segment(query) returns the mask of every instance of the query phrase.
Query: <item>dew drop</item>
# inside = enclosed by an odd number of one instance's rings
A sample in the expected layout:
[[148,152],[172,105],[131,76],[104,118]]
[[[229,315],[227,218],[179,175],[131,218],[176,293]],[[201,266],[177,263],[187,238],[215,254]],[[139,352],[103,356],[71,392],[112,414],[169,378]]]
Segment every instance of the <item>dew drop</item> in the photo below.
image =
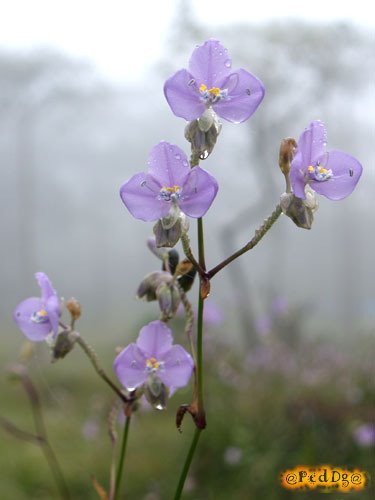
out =
[[231,61],[232,60],[228,59],[224,62],[224,66],[228,68],[232,67],[231,66]]
[[181,159],[181,156],[178,154],[176,154],[175,157],[178,161],[179,160]]
[[187,167],[188,166],[188,162],[185,160],[182,162],[183,166]]
[[251,91],[248,87],[248,89],[245,90],[247,91],[245,91],[247,95],[251,95]]
[[220,50],[219,55],[222,56],[223,54],[222,50],[221,52]]
[[207,150],[206,150],[199,155],[199,156],[201,160],[207,159],[209,155],[209,154]]
[[140,185],[142,186],[140,187],[144,187],[146,184],[146,180],[143,180]]
[[155,404],[155,408],[159,410],[164,410],[166,406],[160,403],[159,402],[156,406]]
[[131,367],[137,366],[136,365],[136,360],[132,360],[131,363]]
[[181,364],[181,360],[179,358],[176,360],[176,363],[179,367]]
[[191,79],[190,81],[189,79],[188,86],[191,86],[195,84],[195,79]]

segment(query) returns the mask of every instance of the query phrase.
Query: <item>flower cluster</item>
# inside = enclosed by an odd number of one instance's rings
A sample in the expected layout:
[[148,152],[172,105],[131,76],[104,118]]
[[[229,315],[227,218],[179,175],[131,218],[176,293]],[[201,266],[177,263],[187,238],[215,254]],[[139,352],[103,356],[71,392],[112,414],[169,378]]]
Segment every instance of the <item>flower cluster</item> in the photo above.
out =
[[[218,192],[218,183],[210,173],[198,165],[200,159],[205,159],[213,149],[221,129],[220,117],[232,123],[243,123],[256,111],[266,92],[261,81],[245,69],[232,70],[232,63],[227,50],[219,41],[211,39],[194,49],[187,68],[179,70],[164,83],[164,94],[173,113],[189,122],[185,130],[185,136],[190,143],[192,154],[190,160],[178,146],[162,141],[152,149],[147,162],[147,171],[135,174],[123,184],[120,190],[121,200],[134,217],[147,222],[156,221],[154,229],[156,239],[152,244],[152,252],[163,260],[163,269],[148,274],[139,287],[137,295],[148,300],[158,300],[162,317],[141,328],[137,341],[128,345],[115,359],[114,370],[121,384],[131,393],[144,394],[157,407],[164,407],[167,396],[188,383],[194,368],[193,358],[181,345],[173,345],[172,332],[166,324],[176,313],[182,301],[187,311],[192,310],[187,304],[185,294],[192,285],[196,272],[205,277],[200,266],[186,250],[187,217],[199,219],[209,210]],[[315,192],[334,200],[343,199],[353,191],[362,173],[362,166],[354,157],[340,151],[326,151],[326,131],[323,122],[313,121],[301,135],[298,142],[291,138],[283,140],[280,152],[280,167],[286,179],[287,191],[282,197],[278,214],[283,210],[299,227],[310,228],[317,205]],[[41,298],[31,297],[20,303],[14,312],[14,319],[21,330],[31,341],[54,340],[58,335],[61,312],[60,301],[48,277],[43,273],[37,273],[36,277],[41,289]],[[184,270],[187,264],[178,265],[178,254],[160,247],[173,247],[182,237],[190,271]],[[71,314],[73,326],[81,311],[72,301],[67,307]]]

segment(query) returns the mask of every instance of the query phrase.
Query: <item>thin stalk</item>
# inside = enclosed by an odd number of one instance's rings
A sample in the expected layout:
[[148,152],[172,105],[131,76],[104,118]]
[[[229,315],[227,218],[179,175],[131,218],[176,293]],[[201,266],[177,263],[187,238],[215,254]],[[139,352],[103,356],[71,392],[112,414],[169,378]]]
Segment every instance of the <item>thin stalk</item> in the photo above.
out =
[[106,374],[103,368],[100,366],[98,358],[95,352],[86,342],[82,337],[78,334],[76,341],[80,346],[86,354],[90,360],[96,371],[99,375],[111,388],[124,403],[128,403],[128,398],[122,393]]
[[[206,424],[203,397],[203,321],[204,301],[201,294],[201,288],[199,290],[197,325],[197,351],[196,364],[195,368],[197,377],[197,383],[196,387],[197,391],[197,413],[194,418],[196,425],[194,436],[187,455],[179,480],[175,494],[174,500],[179,500],[181,496],[187,475],[190,468],[200,435]],[[205,272],[204,236],[203,227],[203,222],[200,217],[198,220],[198,245],[199,265]]]
[[130,415],[126,417],[122,442],[119,461],[116,476],[116,482],[115,487],[114,500],[120,497],[119,496],[120,487],[122,478],[123,468],[125,458],[127,442],[128,438],[131,417]]
[[71,497],[66,483],[60,466],[55,454],[49,441],[42,413],[41,403],[39,395],[30,377],[25,373],[19,373],[20,379],[23,385],[25,391],[29,398],[33,415],[35,429],[38,437],[38,443],[43,452],[52,474],[61,498],[65,500],[70,500]]
[[260,228],[256,230],[254,236],[246,245],[223,261],[219,264],[206,273],[206,275],[209,280],[225,267],[233,261],[242,255],[256,246],[269,230],[272,226],[278,219],[282,212],[280,205],[277,205],[274,211],[264,222]]
[[175,493],[174,500],[180,500],[182,492],[185,482],[195,451],[202,429],[197,427],[196,427],[192,442],[185,461],[179,480],[179,482]]

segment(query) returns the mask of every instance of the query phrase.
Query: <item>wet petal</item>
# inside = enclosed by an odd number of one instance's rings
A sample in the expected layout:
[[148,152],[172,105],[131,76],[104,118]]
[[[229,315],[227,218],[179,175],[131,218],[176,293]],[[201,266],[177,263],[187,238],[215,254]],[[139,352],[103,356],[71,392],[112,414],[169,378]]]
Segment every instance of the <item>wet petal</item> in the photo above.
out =
[[265,91],[263,83],[255,76],[243,69],[239,69],[228,76],[222,84],[222,89],[228,89],[228,98],[221,100],[213,105],[214,109],[219,116],[231,122],[240,123],[248,119],[254,113],[261,102],[264,96]]
[[188,384],[190,378],[194,367],[194,363],[191,357],[181,345],[175,345],[166,353],[162,360],[164,363],[164,370],[157,373],[160,379],[166,386],[175,388],[182,387]]
[[362,174],[362,166],[355,158],[341,151],[331,151],[320,156],[317,160],[322,167],[332,170],[333,176],[326,181],[321,182],[315,181],[311,181],[311,187],[318,193],[332,200],[340,200],[350,195],[356,186]]
[[299,150],[296,155],[292,163],[290,174],[290,178],[291,184],[293,188],[293,191],[296,197],[303,199],[305,199],[305,186],[306,182],[305,177],[305,169],[302,168],[302,154]]
[[[326,130],[323,122],[316,120],[309,125],[301,135],[298,141],[297,153],[300,153],[301,157],[301,165],[304,170],[309,166],[315,163],[318,157],[320,157],[324,152],[327,140]],[[294,159],[292,163],[292,168],[295,161]]]
[[158,199],[159,189],[160,189],[153,179],[148,177],[145,173],[138,173],[129,179],[120,189],[120,195],[123,202],[131,214],[136,218],[146,221],[154,221],[167,215],[170,207],[170,203]]
[[46,301],[45,306],[51,326],[51,328],[55,335],[57,334],[59,325],[59,319],[61,315],[61,311],[60,302],[57,296],[55,295],[56,296],[52,296]]
[[177,72],[165,82],[164,89],[164,93],[167,101],[172,110],[175,115],[189,121],[196,119],[204,112],[205,106],[200,97],[199,86],[196,82],[194,77],[187,71],[184,69]]
[[36,342],[45,340],[45,339],[52,330],[51,322],[48,320],[42,323],[36,323],[31,319],[36,312],[44,309],[45,303],[39,298],[33,297],[25,300],[17,306],[13,313],[13,318],[24,335],[31,340]]
[[36,272],[35,276],[41,289],[41,296],[44,301],[48,301],[46,300],[53,295],[57,295],[48,276],[43,272]]
[[221,83],[231,73],[231,60],[226,49],[218,40],[210,39],[200,46],[197,47],[192,54],[189,63],[189,71],[198,84],[198,89],[201,84],[205,84],[208,88],[217,87],[221,87]]
[[153,357],[158,360],[171,348],[173,339],[172,338],[171,330],[167,327],[165,323],[159,320],[156,320],[143,327],[140,331],[137,341],[137,346],[144,353],[146,357]]
[[148,159],[149,174],[160,184],[160,188],[164,186],[171,187],[176,185],[181,186],[190,170],[189,164],[185,153],[178,147],[165,141],[162,141],[152,149]]
[[182,197],[179,201],[179,207],[188,216],[196,218],[202,217],[210,207],[218,191],[218,184],[214,177],[205,170],[200,167],[194,167],[189,173],[187,177],[182,189]]
[[114,370],[119,380],[123,386],[129,390],[133,390],[143,384],[147,380],[146,363],[146,358],[142,352],[135,343],[131,343],[115,358],[114,365]]

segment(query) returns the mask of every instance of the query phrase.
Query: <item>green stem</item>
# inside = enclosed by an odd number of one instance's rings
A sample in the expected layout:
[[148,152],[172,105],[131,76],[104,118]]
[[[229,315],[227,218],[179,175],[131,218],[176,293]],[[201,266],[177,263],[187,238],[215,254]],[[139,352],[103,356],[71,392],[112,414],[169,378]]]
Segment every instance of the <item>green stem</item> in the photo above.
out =
[[196,427],[192,442],[189,450],[182,470],[177,488],[175,493],[174,500],[180,500],[182,492],[185,482],[195,451],[202,429],[197,427]]
[[256,230],[254,236],[246,245],[223,261],[215,267],[206,273],[206,275],[209,280],[225,267],[233,261],[242,255],[256,246],[269,230],[272,226],[278,219],[282,212],[280,205],[277,205],[274,211],[264,222],[260,228]]
[[43,417],[40,398],[36,388],[31,379],[26,372],[18,372],[19,376],[25,391],[29,398],[33,416],[35,429],[38,439],[38,443],[43,452],[52,474],[56,485],[60,495],[63,500],[70,500],[71,497],[60,466],[56,456],[49,441]]
[[[206,424],[203,397],[203,321],[204,301],[201,294],[201,289],[199,288],[198,310],[197,325],[197,354],[196,363],[197,385],[197,402],[193,401],[197,404],[197,413],[194,418],[196,425],[194,436],[183,467],[179,480],[175,495],[174,500],[180,499],[187,475],[190,468],[197,445],[201,431],[205,428]],[[205,272],[204,236],[203,229],[203,222],[200,217],[198,220],[198,245],[199,265]]]
[[128,398],[123,394],[111,380],[107,375],[104,370],[100,365],[99,360],[95,352],[87,342],[78,334],[76,340],[77,344],[78,343],[90,360],[94,368],[98,374],[111,388],[124,403],[128,403]]
[[120,457],[117,470],[115,487],[114,500],[116,500],[119,496],[120,487],[121,483],[124,462],[129,431],[131,416],[127,416],[125,422],[122,443],[121,448]]

